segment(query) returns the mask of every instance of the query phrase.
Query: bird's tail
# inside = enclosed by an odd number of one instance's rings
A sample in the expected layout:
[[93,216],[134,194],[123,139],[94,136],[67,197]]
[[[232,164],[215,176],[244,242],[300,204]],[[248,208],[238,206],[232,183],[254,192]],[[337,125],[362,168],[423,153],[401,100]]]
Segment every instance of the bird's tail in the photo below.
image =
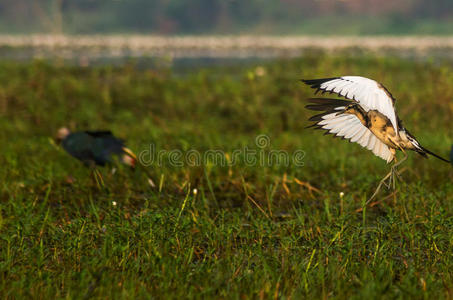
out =
[[432,155],[433,156],[445,162],[450,163],[451,163],[450,161],[436,154],[421,146],[420,147],[423,152],[418,152],[424,156],[426,156],[426,154]]

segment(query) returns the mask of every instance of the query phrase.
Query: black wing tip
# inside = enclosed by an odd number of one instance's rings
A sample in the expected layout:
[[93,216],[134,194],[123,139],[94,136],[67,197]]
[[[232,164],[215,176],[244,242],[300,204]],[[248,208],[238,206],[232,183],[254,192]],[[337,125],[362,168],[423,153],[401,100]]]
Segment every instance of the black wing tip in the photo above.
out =
[[327,111],[329,112],[325,112],[311,116],[308,120],[310,121],[314,121],[317,122],[322,121],[324,116],[335,112],[333,111]]
[[330,112],[334,107],[331,106],[333,105],[323,105],[311,104],[307,104],[309,105],[305,105],[305,108],[310,110],[317,111],[328,111]]
[[329,77],[331,78],[327,78],[311,79],[301,79],[300,81],[308,85],[309,85],[313,88],[315,88],[319,86],[323,83],[333,80],[342,78],[340,77]]

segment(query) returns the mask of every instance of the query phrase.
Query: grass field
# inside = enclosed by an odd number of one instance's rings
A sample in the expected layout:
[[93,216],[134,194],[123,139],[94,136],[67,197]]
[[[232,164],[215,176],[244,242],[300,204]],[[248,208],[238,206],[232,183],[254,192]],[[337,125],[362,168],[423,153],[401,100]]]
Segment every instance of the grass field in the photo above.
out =
[[[426,159],[412,152],[395,195],[383,189],[375,206],[361,210],[362,206],[388,168],[385,162],[359,146],[305,128],[310,113],[303,108],[312,91],[297,79],[352,74],[371,77],[381,81],[397,99],[397,109],[407,128],[430,150],[447,157],[453,138],[453,62],[433,60],[416,63],[400,59],[341,54],[337,56],[310,54],[305,57],[259,65],[246,65],[174,72],[165,68],[141,70],[132,63],[121,67],[81,68],[37,61],[29,64],[0,62],[0,186],[0,295],[4,298],[115,298],[137,298],[294,299],[453,298],[453,167],[434,158]],[[105,182],[104,189],[95,183],[90,171],[55,145],[51,138],[62,125],[75,129],[110,129],[117,135],[126,139],[130,149],[142,154],[151,148],[167,151],[161,164],[147,167],[158,187],[149,186],[143,171],[118,166],[114,175],[109,167],[101,169]],[[257,152],[258,162],[247,162],[243,151],[235,164],[220,165],[212,160],[197,163],[181,160],[171,163],[170,153],[205,153],[210,149],[222,151],[229,160],[235,151],[246,148]],[[267,155],[274,150],[282,150],[290,154],[303,150],[303,163],[261,163],[259,155]],[[265,134],[265,145],[255,143]]]

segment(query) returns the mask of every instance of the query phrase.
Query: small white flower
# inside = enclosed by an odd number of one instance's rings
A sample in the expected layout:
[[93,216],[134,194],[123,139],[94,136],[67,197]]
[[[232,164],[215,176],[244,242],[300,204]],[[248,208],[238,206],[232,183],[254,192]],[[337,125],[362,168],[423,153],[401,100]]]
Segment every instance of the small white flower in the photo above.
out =
[[112,201],[112,205],[115,206],[117,205],[117,202],[116,201]]
[[343,198],[344,196],[344,192],[340,192],[339,196],[341,197],[339,198]]
[[197,191],[198,192],[196,188],[194,188],[193,191],[193,195],[197,195]]

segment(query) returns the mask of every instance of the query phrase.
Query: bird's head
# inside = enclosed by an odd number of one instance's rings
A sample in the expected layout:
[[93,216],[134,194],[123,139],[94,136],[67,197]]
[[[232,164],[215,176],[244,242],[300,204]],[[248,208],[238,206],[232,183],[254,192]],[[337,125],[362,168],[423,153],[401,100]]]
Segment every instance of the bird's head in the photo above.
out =
[[57,143],[60,143],[71,133],[69,129],[65,127],[61,127],[57,132],[55,139]]

